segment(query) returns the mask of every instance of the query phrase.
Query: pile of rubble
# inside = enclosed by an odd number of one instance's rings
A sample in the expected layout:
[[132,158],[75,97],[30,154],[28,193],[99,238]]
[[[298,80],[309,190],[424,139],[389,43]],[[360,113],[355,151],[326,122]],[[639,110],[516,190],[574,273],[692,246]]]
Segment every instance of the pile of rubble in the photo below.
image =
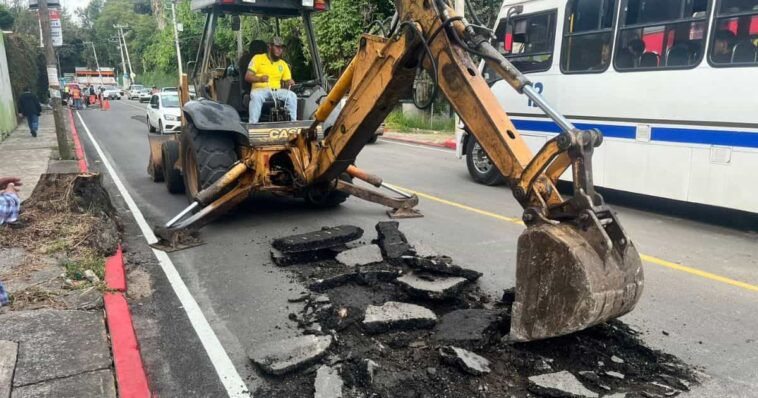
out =
[[358,243],[364,232],[355,226],[340,226],[274,240],[271,252],[274,263],[290,270],[310,289],[288,300],[303,303],[303,310],[289,316],[304,331],[302,336],[263,344],[252,349],[248,356],[271,381],[255,395],[266,397],[465,397],[481,396],[512,397],[529,396],[570,397],[673,397],[697,382],[694,372],[677,358],[645,347],[630,328],[617,320],[571,335],[537,342],[514,344],[507,339],[513,290],[508,289],[500,300],[494,300],[481,292],[476,283],[481,274],[457,265],[449,258],[408,242],[395,222],[381,222],[376,226],[377,239],[365,244]]

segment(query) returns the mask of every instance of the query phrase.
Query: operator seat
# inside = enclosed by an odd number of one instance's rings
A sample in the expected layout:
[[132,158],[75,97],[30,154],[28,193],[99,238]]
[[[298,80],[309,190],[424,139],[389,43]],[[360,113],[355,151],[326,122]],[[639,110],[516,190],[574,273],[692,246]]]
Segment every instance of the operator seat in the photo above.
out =
[[[265,41],[259,40],[255,40],[250,43],[248,51],[241,56],[238,63],[241,76],[240,83],[240,88],[242,95],[242,108],[239,113],[249,116],[248,113],[250,98],[251,84],[245,81],[244,76],[247,71],[250,62],[255,55],[264,54],[268,51],[268,46]],[[262,108],[261,117],[261,121],[269,114],[275,103],[272,101],[265,101]]]

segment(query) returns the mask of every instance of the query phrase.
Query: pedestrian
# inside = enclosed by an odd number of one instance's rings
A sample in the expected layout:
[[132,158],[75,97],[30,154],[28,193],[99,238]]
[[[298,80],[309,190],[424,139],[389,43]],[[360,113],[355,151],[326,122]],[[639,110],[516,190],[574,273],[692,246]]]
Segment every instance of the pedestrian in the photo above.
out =
[[39,124],[39,119],[41,112],[41,106],[39,101],[35,95],[31,91],[27,85],[19,98],[19,115],[22,117],[26,117],[31,134],[35,138],[37,135]]
[[74,86],[72,89],[72,96],[74,103],[74,107],[77,111],[81,109],[81,98],[82,94],[81,91],[78,86]]
[[89,96],[89,104],[91,105],[95,105],[96,101],[96,95],[94,86],[90,85],[88,94]]
[[7,223],[11,224],[17,222],[20,210],[21,201],[18,195],[18,186],[23,185],[18,177],[0,177],[0,225]]

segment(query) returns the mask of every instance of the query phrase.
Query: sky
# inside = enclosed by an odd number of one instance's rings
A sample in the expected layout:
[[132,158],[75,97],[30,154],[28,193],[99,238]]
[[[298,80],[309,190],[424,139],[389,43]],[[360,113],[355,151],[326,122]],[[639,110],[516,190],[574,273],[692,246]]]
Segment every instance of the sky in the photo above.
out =
[[72,14],[79,8],[83,8],[84,7],[88,4],[90,0],[60,0],[62,7],[66,9]]

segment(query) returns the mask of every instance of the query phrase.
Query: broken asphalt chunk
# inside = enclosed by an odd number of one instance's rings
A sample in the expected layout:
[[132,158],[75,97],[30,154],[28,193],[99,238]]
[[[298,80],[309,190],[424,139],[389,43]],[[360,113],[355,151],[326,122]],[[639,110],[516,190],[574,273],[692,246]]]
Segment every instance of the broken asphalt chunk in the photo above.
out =
[[379,263],[384,260],[380,249],[377,245],[366,245],[346,250],[340,253],[336,256],[336,260],[345,265],[351,267],[362,266],[375,263]]
[[431,256],[427,257],[411,256],[405,256],[404,259],[407,265],[418,270],[429,271],[452,276],[463,277],[470,281],[474,281],[481,277],[482,273],[472,270],[463,268],[453,264],[453,260],[449,257],[445,256]]
[[435,329],[434,339],[440,341],[474,341],[479,342],[485,340],[488,336],[488,332],[495,329],[501,314],[500,311],[480,309],[463,309],[449,312],[441,317]]
[[586,388],[574,375],[567,371],[543,374],[529,377],[529,391],[541,396],[554,397],[585,397],[589,398],[598,397],[598,394]]
[[376,226],[376,230],[378,234],[378,243],[383,255],[389,259],[398,259],[402,256],[408,254],[412,249],[403,233],[399,231],[399,223],[396,221],[388,221],[384,222],[379,222]]
[[271,244],[274,248],[285,254],[298,253],[321,250],[339,246],[360,238],[363,234],[363,229],[353,226],[346,225],[334,227],[324,228],[322,230],[275,239]]
[[342,397],[343,380],[341,378],[337,369],[323,364],[317,371],[314,384],[315,390],[314,398],[338,398]]
[[286,254],[274,248],[270,248],[270,252],[272,260],[277,266],[284,267],[297,264],[302,264],[327,260],[335,258],[335,252],[329,249],[292,253]]
[[400,286],[414,296],[438,300],[448,298],[455,296],[468,281],[467,279],[460,277],[423,276],[413,273],[409,273],[396,279]]
[[458,367],[465,372],[474,375],[480,375],[490,372],[489,361],[485,358],[477,354],[461,348],[453,346],[441,347],[439,352],[444,362]]
[[363,325],[366,331],[373,333],[380,333],[392,330],[410,330],[428,328],[433,327],[437,320],[436,315],[430,310],[424,307],[412,304],[391,301],[379,306],[369,305],[366,310]]
[[310,365],[322,357],[331,345],[333,341],[332,336],[324,336],[306,335],[262,344],[249,354],[250,359],[265,372],[274,375],[282,375]]
[[349,272],[322,279],[318,279],[309,285],[309,289],[315,291],[319,292],[334,288],[348,283],[358,281],[358,274],[354,272]]

